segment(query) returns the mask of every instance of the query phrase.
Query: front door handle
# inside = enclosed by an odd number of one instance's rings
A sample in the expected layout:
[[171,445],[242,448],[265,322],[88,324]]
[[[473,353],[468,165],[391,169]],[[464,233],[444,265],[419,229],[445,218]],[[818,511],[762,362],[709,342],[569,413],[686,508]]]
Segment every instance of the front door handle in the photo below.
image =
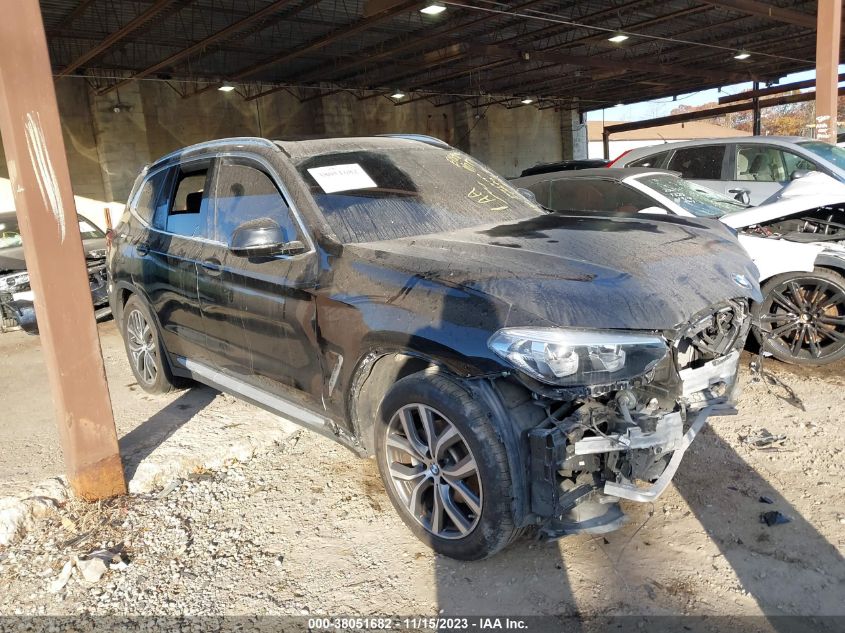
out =
[[219,276],[222,271],[221,266],[221,262],[216,258],[210,258],[202,261],[202,267],[206,274],[213,276]]

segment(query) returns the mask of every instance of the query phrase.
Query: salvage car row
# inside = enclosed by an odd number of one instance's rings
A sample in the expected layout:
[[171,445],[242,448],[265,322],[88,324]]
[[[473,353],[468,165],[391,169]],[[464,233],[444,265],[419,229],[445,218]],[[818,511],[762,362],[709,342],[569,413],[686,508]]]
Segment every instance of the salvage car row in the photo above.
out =
[[[655,169],[566,172],[582,181],[557,209],[554,196],[571,184],[561,174],[541,173],[515,187],[472,158],[436,139],[409,134],[382,137],[278,142],[257,138],[226,139],[185,148],[161,158],[141,172],[107,246],[108,296],[138,385],[154,394],[191,380],[212,386],[337,440],[356,454],[375,458],[391,502],[411,531],[437,551],[462,560],[489,557],[529,530],[547,538],[614,530],[626,522],[622,501],[651,502],[668,486],[688,447],[710,417],[732,413],[740,354],[756,315],[765,344],[785,360],[819,363],[838,357],[845,324],[836,278],[820,276],[816,287],[779,278],[789,272],[811,273],[837,257],[833,233],[839,220],[826,210],[765,213]],[[789,259],[797,268],[784,274],[764,254],[778,247],[811,247]],[[758,268],[772,272],[761,293]],[[718,220],[747,214],[743,225]]]

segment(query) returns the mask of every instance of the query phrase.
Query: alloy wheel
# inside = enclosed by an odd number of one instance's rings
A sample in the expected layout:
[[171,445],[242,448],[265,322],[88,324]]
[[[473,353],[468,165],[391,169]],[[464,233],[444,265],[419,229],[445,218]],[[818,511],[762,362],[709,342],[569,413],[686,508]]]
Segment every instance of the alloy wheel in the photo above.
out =
[[803,358],[819,360],[837,353],[845,346],[845,290],[825,279],[808,276],[787,280],[773,288],[766,298],[760,319],[762,334],[772,345],[776,345],[798,361]]
[[152,385],[155,381],[157,376],[156,353],[156,347],[152,329],[144,315],[139,310],[133,309],[127,317],[127,336],[128,346],[136,376],[143,380],[145,384]]
[[443,539],[456,539],[466,537],[476,526],[480,518],[482,506],[482,491],[478,465],[467,442],[451,421],[438,411],[424,404],[409,404],[398,410],[388,424],[386,442],[387,462],[392,486],[411,516],[431,534]]

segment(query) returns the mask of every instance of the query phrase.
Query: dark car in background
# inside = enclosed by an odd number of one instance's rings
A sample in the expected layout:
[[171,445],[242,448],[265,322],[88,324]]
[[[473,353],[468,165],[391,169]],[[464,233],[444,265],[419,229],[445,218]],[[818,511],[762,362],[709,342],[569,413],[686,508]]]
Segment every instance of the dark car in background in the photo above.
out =
[[680,178],[677,172],[641,167],[637,168],[604,168],[544,173],[510,180],[513,186],[530,191],[537,202],[546,208],[555,211],[584,211],[610,213],[633,213],[646,211],[670,213],[688,217],[718,218],[725,214],[744,210],[749,206],[710,189]]
[[752,333],[765,350],[784,362],[814,366],[829,364],[845,358],[845,188],[820,173],[812,173],[790,183],[777,201],[754,207],[750,207],[699,184],[682,179],[674,172],[642,168],[610,168],[546,174],[516,179],[511,182],[548,209],[565,214],[578,211],[604,215],[657,214],[717,218],[738,231],[738,239],[758,267],[763,297],[761,302],[752,301],[752,314],[760,324]]
[[[0,314],[3,331],[10,328],[19,327],[31,334],[37,334],[37,324],[34,305],[34,298],[24,257],[23,244],[15,212],[0,213]],[[96,318],[102,318],[110,314],[107,289],[107,276],[105,267],[106,247],[106,235],[90,221],[79,214],[78,222],[88,269],[89,282]]]
[[185,377],[208,384],[333,438],[362,456],[375,456],[390,499],[410,530],[440,553],[464,560],[492,555],[530,527],[549,539],[576,532],[606,532],[626,521],[619,500],[652,501],[667,487],[684,453],[709,416],[730,409],[740,349],[749,326],[748,300],[760,297],[753,265],[728,229],[714,220],[643,216],[630,218],[548,214],[479,162],[434,138],[393,136],[289,142],[250,138],[221,140],[182,149],[145,168],[137,180],[108,255],[112,303],[135,377],[143,389],[161,393]]
[[604,159],[574,159],[548,163],[540,163],[521,172],[520,177],[530,176],[540,174],[564,171],[570,171],[606,167],[611,161]]

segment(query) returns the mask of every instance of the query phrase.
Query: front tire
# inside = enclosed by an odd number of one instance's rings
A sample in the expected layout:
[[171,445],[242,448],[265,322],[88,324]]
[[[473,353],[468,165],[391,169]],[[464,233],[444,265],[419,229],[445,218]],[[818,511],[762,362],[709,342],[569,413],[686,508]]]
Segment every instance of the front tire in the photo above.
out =
[[845,358],[845,278],[834,272],[820,267],[811,272],[787,273],[773,277],[762,286],[763,301],[751,309],[760,327],[753,330],[762,350],[768,351],[782,362],[801,365],[820,366]]
[[391,387],[381,404],[376,432],[376,453],[379,469],[389,497],[402,519],[417,537],[441,554],[461,560],[476,560],[491,556],[509,544],[520,532],[514,525],[512,509],[513,487],[505,448],[490,422],[487,412],[456,380],[435,372],[427,371],[402,378]]
[[170,392],[174,387],[174,382],[165,358],[165,351],[161,343],[152,315],[144,302],[135,295],[131,295],[124,306],[122,327],[124,344],[133,374],[139,386],[149,393],[162,394]]

